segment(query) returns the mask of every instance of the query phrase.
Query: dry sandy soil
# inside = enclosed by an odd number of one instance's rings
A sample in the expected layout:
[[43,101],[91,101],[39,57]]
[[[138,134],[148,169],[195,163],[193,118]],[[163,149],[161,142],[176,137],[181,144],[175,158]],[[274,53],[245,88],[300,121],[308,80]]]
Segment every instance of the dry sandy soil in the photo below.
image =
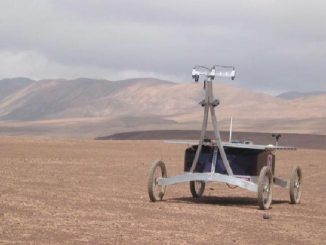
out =
[[[323,244],[326,239],[326,163],[326,150],[299,150],[295,152],[279,152],[277,156],[276,173],[282,177],[288,177],[293,165],[298,164],[303,168],[305,179],[301,205],[290,205],[288,191],[284,189],[275,188],[272,209],[265,211],[258,210],[255,194],[237,188],[232,190],[222,184],[208,184],[204,198],[197,200],[192,199],[187,184],[168,187],[164,201],[156,203],[149,202],[146,187],[148,169],[154,160],[162,157],[167,164],[168,174],[173,175],[182,171],[184,145],[167,145],[159,141],[104,141],[82,140],[57,140],[29,138],[0,137],[0,243],[31,244],[146,244],[184,244],[188,243],[203,244],[211,243],[216,244]],[[263,219],[263,213],[271,214],[271,219]]]

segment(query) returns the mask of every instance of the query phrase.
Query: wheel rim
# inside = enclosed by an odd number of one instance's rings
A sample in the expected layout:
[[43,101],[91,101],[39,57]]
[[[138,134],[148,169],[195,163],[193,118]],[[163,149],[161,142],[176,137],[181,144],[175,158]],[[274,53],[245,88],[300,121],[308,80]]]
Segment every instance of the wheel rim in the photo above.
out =
[[163,179],[167,177],[167,173],[165,165],[163,161],[157,160],[159,161],[155,161],[149,171],[147,183],[147,188],[149,197],[152,202],[158,201],[162,200],[165,193],[166,187],[165,185],[159,185],[158,183],[161,178],[163,178]]
[[155,194],[158,198],[158,199],[162,199],[164,194],[165,188],[165,186],[158,185],[158,182],[159,178],[165,177],[162,169],[158,166],[155,169],[153,176],[153,190]]
[[302,190],[303,179],[302,176],[302,171],[300,167],[298,166],[297,166],[293,168],[293,169],[290,180],[290,203],[292,204],[296,204],[300,203],[301,196]]
[[273,177],[271,171],[268,167],[263,167],[260,173],[258,180],[258,201],[260,209],[265,210],[269,209],[270,206],[272,202],[272,196],[273,190],[272,192],[273,184]]
[[263,187],[263,203],[266,204],[269,202],[270,196],[270,181],[268,176],[266,176],[268,175],[264,176]]
[[298,169],[297,168],[296,174],[293,180],[293,195],[296,202],[298,202],[300,200],[301,194],[301,177]]

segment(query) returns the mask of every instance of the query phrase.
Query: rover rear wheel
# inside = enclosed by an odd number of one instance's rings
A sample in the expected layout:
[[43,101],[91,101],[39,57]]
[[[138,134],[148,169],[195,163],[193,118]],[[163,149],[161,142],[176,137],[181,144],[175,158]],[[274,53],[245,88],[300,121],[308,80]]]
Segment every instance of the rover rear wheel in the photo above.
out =
[[303,179],[302,172],[301,168],[299,166],[295,166],[292,171],[290,181],[289,192],[290,190],[290,203],[292,204],[296,204],[300,203],[301,196],[302,190]]
[[205,188],[205,182],[203,181],[190,181],[190,189],[191,193],[194,198],[199,198],[203,195]]

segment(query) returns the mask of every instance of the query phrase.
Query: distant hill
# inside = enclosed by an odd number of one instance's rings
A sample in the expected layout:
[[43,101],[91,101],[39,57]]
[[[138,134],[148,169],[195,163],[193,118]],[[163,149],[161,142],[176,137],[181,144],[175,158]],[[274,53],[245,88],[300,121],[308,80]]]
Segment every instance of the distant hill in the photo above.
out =
[[[126,89],[132,87],[141,88],[170,83],[154,79],[143,79],[139,80],[135,79],[125,80],[117,82],[112,82],[105,80],[98,80],[83,78],[72,80],[48,80],[36,81],[26,84],[29,86],[21,86],[21,89],[2,98],[0,102],[0,118],[4,120],[22,120],[33,121],[37,120],[88,117],[109,116],[111,117],[123,111],[131,110],[134,104],[126,104],[115,97],[116,94],[121,93]],[[10,82],[3,81],[0,85],[6,84],[6,88],[14,85],[11,80]]]
[[[203,113],[202,107],[197,104],[203,97],[202,83],[177,83],[151,78],[142,78],[113,81],[82,78],[72,80],[60,79],[52,79],[36,81],[24,78],[0,80],[0,134],[7,135],[40,135],[76,137],[93,137],[117,133],[144,130],[179,129],[186,129],[190,130],[200,128]],[[273,131],[295,133],[326,134],[326,94],[304,97],[288,100],[234,86],[218,83],[214,87],[214,95],[220,99],[221,103],[217,108],[217,112],[222,128],[227,129],[231,115],[234,120],[234,129],[240,131],[246,131],[269,132]]]
[[299,98],[308,97],[316,96],[321,95],[326,95],[326,91],[318,91],[304,92],[292,91],[288,91],[290,92],[285,92],[278,95],[276,96],[279,98],[285,99],[287,100],[291,100]]
[[[198,140],[200,134],[200,130],[154,130],[152,131],[140,131],[136,132],[122,133],[96,138],[98,140]],[[326,150],[326,135],[295,134],[282,134],[279,143],[284,146],[293,146],[299,148],[322,149]],[[242,141],[249,140],[256,144],[274,144],[275,140],[270,133],[241,132],[233,132],[232,139]],[[221,137],[224,142],[229,140],[229,131],[221,131]],[[212,131],[207,132],[207,137],[214,140],[214,135]]]

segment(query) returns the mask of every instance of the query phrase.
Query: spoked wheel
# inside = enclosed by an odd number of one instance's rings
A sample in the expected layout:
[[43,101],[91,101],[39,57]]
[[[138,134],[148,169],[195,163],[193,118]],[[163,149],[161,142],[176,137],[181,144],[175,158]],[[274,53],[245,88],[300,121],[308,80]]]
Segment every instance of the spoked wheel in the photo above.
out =
[[157,160],[159,161],[154,162],[149,172],[148,179],[148,192],[150,200],[153,202],[162,200],[165,193],[166,187],[167,186],[162,186],[158,185],[158,179],[161,178],[165,178],[167,177],[167,173],[165,165],[163,161]]
[[190,181],[190,189],[191,193],[194,198],[199,198],[203,195],[205,188],[205,182],[203,181]]
[[273,176],[271,170],[266,166],[262,168],[258,179],[258,200],[259,208],[263,210],[265,210],[269,209],[270,206],[272,201],[273,180]]
[[295,167],[294,167],[291,174],[290,183],[290,203],[292,204],[296,204],[300,203],[302,189],[303,179],[301,167],[297,166]]

